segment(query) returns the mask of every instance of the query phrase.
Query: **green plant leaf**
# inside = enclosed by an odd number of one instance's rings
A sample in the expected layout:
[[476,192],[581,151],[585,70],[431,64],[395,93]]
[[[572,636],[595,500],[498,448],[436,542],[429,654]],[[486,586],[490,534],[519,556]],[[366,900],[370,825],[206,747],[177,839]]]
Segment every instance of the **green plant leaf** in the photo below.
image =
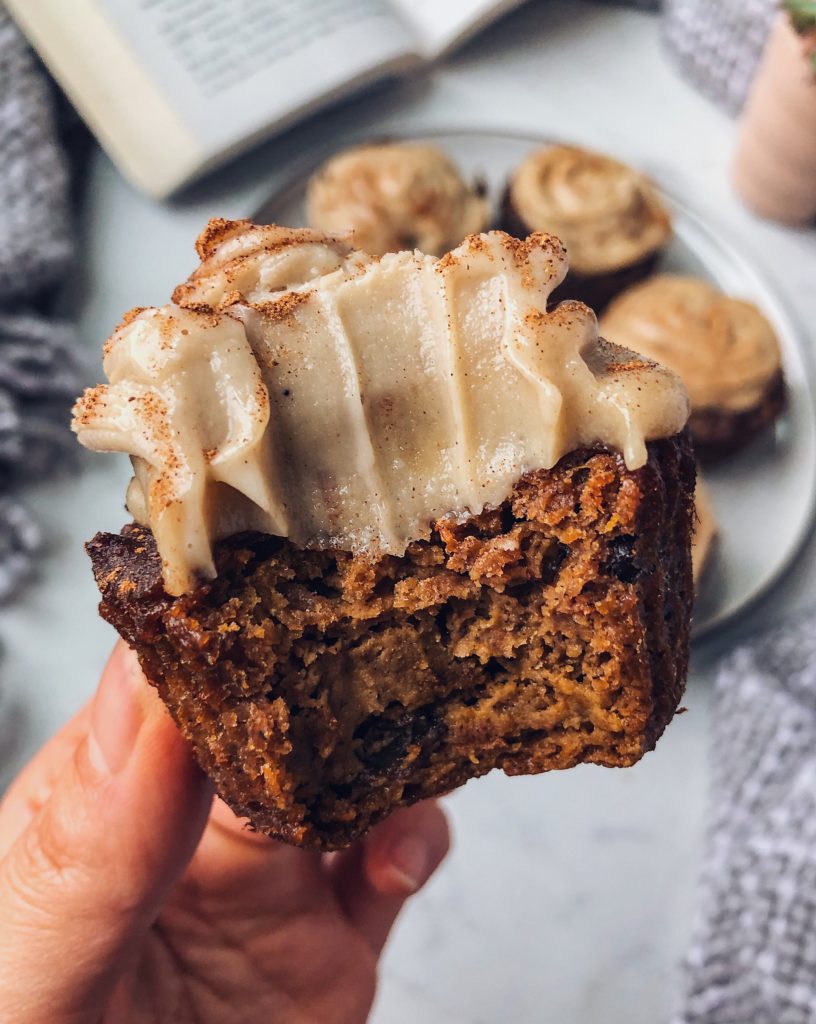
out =
[[794,29],[799,33],[805,34],[816,30],[816,0],[782,0],[782,7],[789,12]]

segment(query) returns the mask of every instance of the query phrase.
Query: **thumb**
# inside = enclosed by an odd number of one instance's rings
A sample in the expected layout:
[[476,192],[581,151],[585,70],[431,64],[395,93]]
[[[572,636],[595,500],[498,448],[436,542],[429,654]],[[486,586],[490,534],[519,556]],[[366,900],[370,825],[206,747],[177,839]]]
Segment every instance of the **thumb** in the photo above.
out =
[[76,1024],[98,1017],[128,955],[157,914],[164,895],[180,875],[196,847],[210,807],[210,789],[156,694],[146,683],[130,650],[119,644],[106,667],[91,712],[90,727],[54,783],[52,791],[0,864],[0,983],[4,1014],[19,1024]]

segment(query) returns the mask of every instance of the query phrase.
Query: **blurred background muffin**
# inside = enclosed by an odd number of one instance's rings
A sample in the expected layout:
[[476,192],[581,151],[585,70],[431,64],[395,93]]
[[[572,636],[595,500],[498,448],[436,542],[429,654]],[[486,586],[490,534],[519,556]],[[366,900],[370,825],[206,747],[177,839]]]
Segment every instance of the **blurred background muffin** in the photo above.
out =
[[653,186],[643,175],[619,161],[575,146],[555,145],[532,152],[518,167],[508,183],[503,202],[504,229],[523,238],[532,231],[554,232],[567,247],[570,271],[555,299],[580,299],[598,312],[618,293],[649,275],[672,235],[671,218]]
[[307,218],[310,226],[331,234],[352,234],[354,246],[374,255],[416,248],[427,254],[440,255],[458,245],[467,235],[485,230],[490,216],[489,205],[480,183],[467,184],[449,157],[434,145],[408,143],[390,143],[362,146],[344,151],[328,160],[309,182],[307,193]]
[[658,275],[624,293],[613,302],[602,319],[601,329],[605,338],[659,361],[681,375],[688,390],[692,408],[689,424],[699,459],[713,462],[738,450],[777,418],[786,403],[779,344],[774,328],[754,304],[727,296],[704,280],[676,275]]

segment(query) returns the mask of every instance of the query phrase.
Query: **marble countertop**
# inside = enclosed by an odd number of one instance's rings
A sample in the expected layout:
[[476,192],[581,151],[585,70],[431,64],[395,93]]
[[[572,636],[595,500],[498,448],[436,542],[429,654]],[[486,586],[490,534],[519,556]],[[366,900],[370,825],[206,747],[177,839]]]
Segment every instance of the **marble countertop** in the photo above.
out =
[[[589,767],[536,779],[493,776],[469,785],[448,799],[455,835],[455,849],[442,871],[406,913],[386,953],[374,1024],[485,1024],[554,1021],[647,1024],[668,1020],[679,986],[679,965],[692,925],[704,816],[711,676],[717,657],[759,626],[816,601],[815,544],[811,542],[783,582],[747,615],[696,652],[684,715],[674,722],[654,753],[634,768],[621,772]],[[533,4],[489,30],[451,60],[411,84],[384,90],[315,120],[163,206],[132,191],[101,154],[94,158],[81,223],[84,266],[76,287],[83,338],[94,353],[127,307],[160,302],[193,265],[192,241],[208,215],[243,216],[256,209],[295,157],[319,142],[343,140],[353,133],[452,126],[513,129],[569,138],[615,153],[642,167],[713,219],[773,282],[802,324],[816,322],[816,294],[812,286],[816,233],[791,231],[759,222],[737,205],[726,179],[735,125],[679,79],[661,50],[657,20],[647,15],[572,0]],[[0,784],[91,693],[114,636],[96,614],[97,598],[81,543],[97,529],[119,529],[128,467],[118,458],[88,457],[80,477],[30,490],[28,497],[52,535],[52,545],[38,581],[0,615],[2,709],[17,720],[14,749],[1,751]]]

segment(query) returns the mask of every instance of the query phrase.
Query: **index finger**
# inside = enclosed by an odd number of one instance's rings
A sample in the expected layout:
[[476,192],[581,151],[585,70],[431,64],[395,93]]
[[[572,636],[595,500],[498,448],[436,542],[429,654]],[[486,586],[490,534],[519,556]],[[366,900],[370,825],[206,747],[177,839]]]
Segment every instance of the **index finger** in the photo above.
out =
[[0,802],[0,860],[2,860],[48,799],[61,772],[88,733],[90,720],[91,705],[89,701],[43,746],[13,781]]

